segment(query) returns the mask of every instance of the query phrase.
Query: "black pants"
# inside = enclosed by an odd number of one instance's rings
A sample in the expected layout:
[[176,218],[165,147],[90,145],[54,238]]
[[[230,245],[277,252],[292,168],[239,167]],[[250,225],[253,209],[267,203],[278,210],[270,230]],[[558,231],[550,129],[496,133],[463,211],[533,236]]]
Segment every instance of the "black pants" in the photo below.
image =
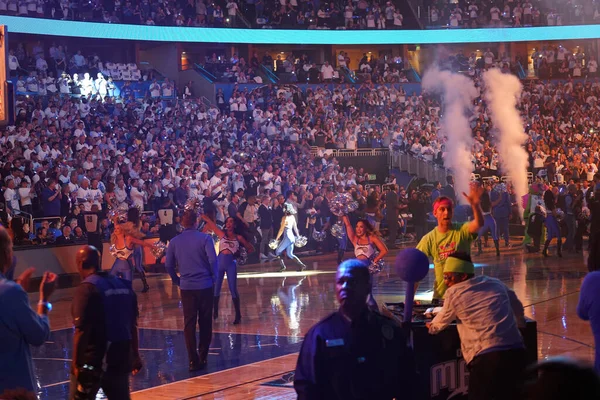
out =
[[518,398],[523,372],[526,366],[526,353],[524,349],[514,349],[487,353],[475,357],[469,364],[469,385],[468,400],[505,400]]
[[70,391],[69,400],[95,400],[97,392],[101,387],[108,400],[130,400],[129,379],[129,374],[104,374],[102,377],[96,384],[92,386],[91,390],[84,395],[77,393],[78,382],[74,375],[70,375]]
[[[184,318],[184,334],[189,361],[196,363],[200,361],[204,362],[207,358],[212,337],[212,318],[213,306],[214,288],[212,285],[210,288],[198,290],[181,290],[181,295]],[[199,343],[196,351],[196,323],[199,327]]]

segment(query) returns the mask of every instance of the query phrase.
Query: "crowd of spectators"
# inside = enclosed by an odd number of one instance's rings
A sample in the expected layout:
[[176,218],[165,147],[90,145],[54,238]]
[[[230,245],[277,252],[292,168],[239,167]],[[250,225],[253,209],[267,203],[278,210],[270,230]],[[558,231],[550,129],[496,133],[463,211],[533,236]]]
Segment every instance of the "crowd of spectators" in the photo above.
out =
[[[135,205],[149,212],[147,232],[155,232],[160,224],[155,211],[165,208],[180,210],[191,196],[205,199],[221,222],[228,214],[238,217],[242,225],[252,226],[257,223],[253,213],[237,213],[229,207],[266,200],[274,211],[287,199],[297,204],[303,222],[315,215],[328,215],[328,210],[320,208],[326,198],[349,188],[360,198],[369,198],[368,177],[365,172],[341,167],[331,155],[333,149],[388,148],[443,166],[446,139],[439,135],[441,110],[439,100],[426,94],[406,93],[401,84],[379,84],[371,82],[360,84],[323,85],[303,90],[295,85],[265,85],[252,90],[234,87],[230,97],[219,91],[210,107],[192,96],[176,101],[164,101],[149,94],[143,101],[131,95],[120,98],[41,96],[18,96],[16,125],[2,132],[0,148],[3,163],[0,183],[5,201],[5,219],[18,215],[20,210],[38,217],[61,216],[61,222],[49,219],[48,231],[73,233],[80,241],[86,233],[79,214]],[[600,82],[594,78],[581,83],[569,79],[555,84],[536,80],[525,81],[519,105],[529,138],[530,169],[535,175],[559,182],[590,180],[597,171],[600,158],[598,137]],[[485,101],[478,97],[471,120],[475,140],[472,155],[473,170],[483,177],[501,174],[501,162],[496,151]],[[43,241],[44,231],[27,233],[27,240]],[[413,194],[403,191],[400,198],[408,201]],[[475,85],[481,86],[479,74],[474,74]],[[325,149],[315,154],[311,146]],[[503,63],[494,56],[494,63]]]
[[600,21],[599,3],[595,0],[572,0],[566,1],[528,0],[524,1],[514,0],[476,0],[472,1],[456,0],[433,0],[427,1],[428,25],[433,28],[438,27],[460,28],[509,27],[553,26],[583,24],[594,24]]
[[183,0],[173,1],[131,0],[2,0],[0,4],[0,13],[11,15],[81,21],[169,26],[212,27],[249,27],[311,29],[401,29],[403,25],[403,16],[392,2],[359,0],[326,2],[302,0]]
[[[68,51],[67,47],[53,43],[47,50],[39,40],[28,52],[22,42],[18,43],[16,47],[9,50],[7,63],[9,76],[13,81],[17,94],[50,95],[80,95],[84,97],[113,97],[123,91],[122,97],[127,97],[134,92],[139,98],[138,90],[143,90],[141,98],[147,94],[154,98],[161,97],[173,97],[175,90],[174,84],[167,79],[158,81],[159,76],[154,70],[140,71],[135,63],[115,63],[108,61],[102,61],[96,53],[85,54],[80,50],[73,52]],[[148,82],[140,87],[131,84],[138,82]],[[123,85],[117,85],[117,81],[123,82]]]
[[[332,2],[301,0],[187,0],[168,1],[146,0],[1,0],[0,13],[11,15],[68,20],[167,26],[216,27],[247,27],[313,29],[403,29],[405,16],[401,12],[396,1],[372,0],[337,0]],[[477,0],[472,1],[458,0],[430,0],[423,3],[427,10],[429,27],[473,28],[490,27],[548,26],[589,23],[598,23],[600,16],[597,0],[542,1],[538,0],[523,1]]]
[[261,57],[255,52],[248,62],[236,54],[229,58],[219,56],[215,53],[206,57],[204,67],[209,72],[213,74],[219,82],[242,83],[263,83],[263,78],[259,73],[263,68],[272,71],[282,83],[342,83],[347,82],[346,73],[350,74],[356,82],[389,83],[404,83],[409,81],[404,69],[405,65],[401,56],[386,55],[378,58],[373,53],[366,53],[358,60],[351,60],[347,52],[340,51],[333,62],[326,61],[321,64],[316,63],[305,53],[299,55],[280,53],[274,57],[268,52]]

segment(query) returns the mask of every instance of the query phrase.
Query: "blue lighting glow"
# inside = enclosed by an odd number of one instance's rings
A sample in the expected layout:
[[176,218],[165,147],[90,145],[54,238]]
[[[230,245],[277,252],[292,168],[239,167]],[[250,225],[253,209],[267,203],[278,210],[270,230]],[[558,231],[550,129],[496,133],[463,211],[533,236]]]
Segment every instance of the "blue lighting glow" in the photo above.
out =
[[219,28],[171,27],[66,21],[9,16],[0,16],[0,24],[8,25],[8,32],[45,35],[108,39],[117,39],[143,41],[175,42],[224,43],[278,44],[311,44],[315,45],[330,44],[334,45],[349,44],[436,44],[463,43],[514,42],[524,41],[586,39],[600,38],[600,24],[588,25],[513,28],[477,29],[419,30],[362,30],[356,31],[332,30],[328,31],[318,30],[237,29]]

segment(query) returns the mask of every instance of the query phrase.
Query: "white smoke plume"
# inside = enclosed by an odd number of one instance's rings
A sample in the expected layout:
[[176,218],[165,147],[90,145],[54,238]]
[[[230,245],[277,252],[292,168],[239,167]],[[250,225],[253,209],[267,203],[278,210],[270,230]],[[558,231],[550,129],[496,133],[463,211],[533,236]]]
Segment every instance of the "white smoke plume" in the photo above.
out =
[[503,172],[510,177],[517,199],[521,217],[523,214],[523,208],[521,199],[528,193],[528,180],[527,176],[528,160],[528,155],[523,146],[529,137],[525,132],[517,105],[522,89],[520,81],[514,75],[502,73],[499,69],[492,69],[484,73],[483,78],[485,85],[485,98],[491,113],[492,122],[498,133],[496,137],[496,143],[501,162]]
[[471,150],[473,142],[472,131],[469,122],[469,113],[472,108],[473,100],[478,96],[478,92],[472,80],[463,75],[441,70],[435,66],[425,72],[422,82],[422,87],[425,91],[441,94],[443,98],[443,113],[440,134],[445,137],[446,154],[444,160],[445,167],[451,170],[454,177],[457,201],[465,204],[463,192],[468,193],[473,169]]

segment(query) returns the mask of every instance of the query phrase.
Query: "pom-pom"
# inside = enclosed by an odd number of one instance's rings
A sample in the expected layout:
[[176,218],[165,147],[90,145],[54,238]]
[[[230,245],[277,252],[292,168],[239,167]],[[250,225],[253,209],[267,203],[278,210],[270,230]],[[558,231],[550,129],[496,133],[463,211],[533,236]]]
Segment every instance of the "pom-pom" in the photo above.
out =
[[384,259],[380,259],[380,260],[376,262],[372,262],[369,267],[369,272],[372,274],[376,274],[380,272],[384,269],[385,265],[385,263]]
[[243,265],[247,263],[248,259],[248,255],[247,251],[245,247],[241,246],[238,253],[237,258],[237,263],[241,265]]
[[303,236],[298,236],[295,241],[294,245],[299,248],[302,247],[303,247],[307,244],[308,240],[307,237]]
[[327,232],[314,230],[312,236],[315,241],[319,242],[323,242],[326,238],[326,233]]
[[343,239],[345,235],[345,233],[344,228],[342,224],[338,222],[331,227],[331,235],[338,239]]
[[154,243],[152,247],[151,246],[151,251],[153,255],[156,259],[161,259],[165,254],[167,249],[167,245],[163,242],[161,241],[157,241],[159,242]]
[[278,248],[280,241],[276,239],[272,239],[269,243],[269,245],[268,245],[270,249],[274,250]]

